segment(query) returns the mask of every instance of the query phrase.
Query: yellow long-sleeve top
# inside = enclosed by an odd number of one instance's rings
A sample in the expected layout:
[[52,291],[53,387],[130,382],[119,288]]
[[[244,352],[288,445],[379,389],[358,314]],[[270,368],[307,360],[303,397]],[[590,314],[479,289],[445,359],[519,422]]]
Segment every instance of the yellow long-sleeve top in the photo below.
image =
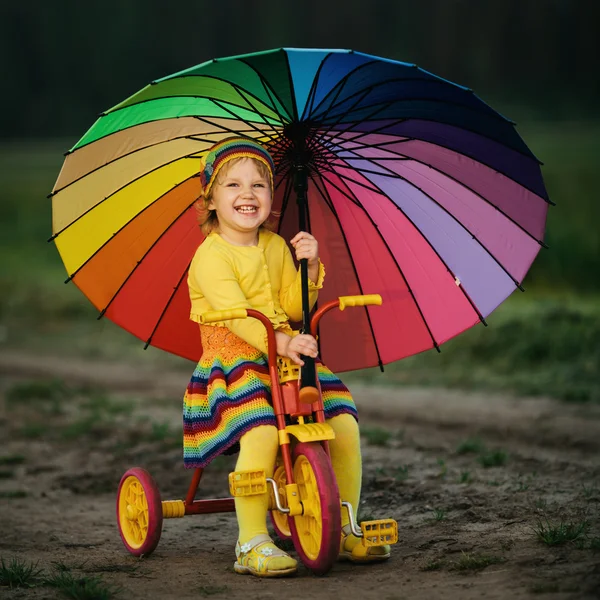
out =
[[[226,241],[216,232],[210,233],[197,250],[189,268],[188,282],[191,304],[190,319],[198,323],[202,314],[209,311],[242,308],[250,308],[260,311],[269,318],[275,329],[293,335],[288,321],[302,321],[301,280],[300,269],[296,269],[292,255],[284,239],[278,235],[261,228],[257,246],[236,246]],[[265,327],[256,319],[248,318],[223,321],[213,325],[226,327],[245,341],[266,354],[267,350],[267,339]],[[322,288],[325,271],[323,265],[319,261],[319,272],[316,284],[309,279],[309,300],[311,309],[317,300],[318,290]]]

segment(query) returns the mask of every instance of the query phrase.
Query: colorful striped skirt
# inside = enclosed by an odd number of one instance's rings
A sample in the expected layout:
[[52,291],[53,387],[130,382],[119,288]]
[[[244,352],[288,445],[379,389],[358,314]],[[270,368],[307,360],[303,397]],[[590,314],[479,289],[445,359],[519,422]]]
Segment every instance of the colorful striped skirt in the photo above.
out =
[[[271,403],[271,385],[266,358],[264,354],[244,341],[225,327],[200,325],[203,354],[193,374],[184,397],[183,408],[184,448],[184,465],[189,468],[205,467],[212,459],[232,448],[244,433],[259,425],[277,425]],[[349,391],[340,380],[323,364],[317,364],[317,371],[321,387],[326,419],[346,412],[357,417],[357,411]]]

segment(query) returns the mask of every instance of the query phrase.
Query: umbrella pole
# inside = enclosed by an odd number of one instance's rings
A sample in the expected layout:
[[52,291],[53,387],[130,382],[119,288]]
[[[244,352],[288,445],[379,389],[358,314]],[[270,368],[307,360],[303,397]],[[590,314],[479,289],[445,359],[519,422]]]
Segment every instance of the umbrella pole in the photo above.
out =
[[[308,208],[307,197],[307,192],[308,180],[306,166],[297,164],[294,175],[294,186],[298,208],[300,231],[306,231],[307,225],[307,212]],[[310,318],[309,297],[308,274],[308,259],[300,259],[301,279],[302,305],[302,333],[310,334]],[[301,379],[300,388],[309,387],[317,388],[316,378],[315,363],[313,357],[301,356],[305,364],[301,369]]]

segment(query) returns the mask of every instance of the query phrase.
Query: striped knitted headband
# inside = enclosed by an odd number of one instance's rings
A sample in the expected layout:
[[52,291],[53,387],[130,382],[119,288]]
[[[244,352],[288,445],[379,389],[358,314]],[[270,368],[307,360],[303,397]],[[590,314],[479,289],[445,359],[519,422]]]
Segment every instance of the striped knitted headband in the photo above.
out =
[[228,162],[237,158],[252,158],[257,160],[264,164],[268,169],[272,195],[273,193],[273,175],[275,168],[273,160],[268,152],[258,143],[248,138],[238,137],[230,137],[219,142],[212,147],[202,162],[200,170],[200,175],[202,187],[204,191],[204,197],[208,198],[212,185],[216,180],[220,169]]

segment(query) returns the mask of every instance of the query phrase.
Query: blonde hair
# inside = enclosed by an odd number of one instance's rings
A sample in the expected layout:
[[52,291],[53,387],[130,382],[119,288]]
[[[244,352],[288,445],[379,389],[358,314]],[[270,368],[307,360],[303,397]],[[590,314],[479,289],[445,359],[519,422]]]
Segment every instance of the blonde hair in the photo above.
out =
[[[214,185],[210,188],[208,196],[203,195],[196,201],[196,208],[198,219],[202,233],[207,236],[213,231],[218,231],[219,223],[216,210],[208,208],[213,196],[214,189]],[[217,179],[215,183],[219,184],[227,174],[231,167],[244,160],[252,160],[260,175],[268,181],[270,181],[270,173],[268,168],[262,161],[249,157],[240,157],[232,159],[222,166],[217,175]],[[259,228],[264,228],[269,230],[273,230],[275,226],[275,221],[280,217],[280,213],[272,211],[266,221],[261,224]]]

